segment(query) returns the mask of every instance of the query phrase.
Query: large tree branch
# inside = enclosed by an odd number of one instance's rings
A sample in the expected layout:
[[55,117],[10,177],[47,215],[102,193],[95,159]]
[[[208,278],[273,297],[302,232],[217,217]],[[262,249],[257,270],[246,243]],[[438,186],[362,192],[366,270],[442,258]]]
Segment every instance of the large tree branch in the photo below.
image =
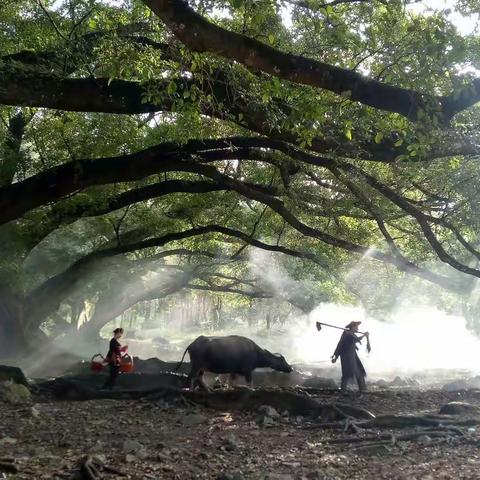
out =
[[[133,154],[92,160],[88,159],[69,162],[45,171],[20,182],[0,188],[0,209],[4,207],[8,210],[0,211],[0,224],[13,220],[35,208],[57,200],[90,186],[139,180],[155,173],[174,171],[197,173],[202,174],[202,170],[208,166],[199,165],[198,160],[208,161],[249,158],[254,154],[248,149],[237,149],[228,148],[195,153],[195,148],[191,148],[189,143],[182,147],[177,144],[165,143]],[[274,193],[274,188],[260,187],[266,192]],[[189,158],[195,158],[195,161],[185,161]],[[193,141],[191,145],[195,145],[198,141]]]
[[[142,84],[138,82],[117,79],[95,78],[60,78],[50,74],[12,70],[4,67],[0,87],[0,104],[18,106],[47,108],[81,112],[97,112],[123,114],[140,114],[173,110],[174,100],[170,95],[155,95],[155,101],[148,100],[150,91],[165,92],[169,81],[163,80]],[[234,86],[223,78],[210,78],[199,83],[187,79],[175,80],[178,92],[195,84],[200,90],[212,95],[216,99],[215,104],[202,102],[199,107],[202,114],[212,117],[236,122],[254,132],[267,136],[271,139],[295,144],[299,142],[298,136],[286,128],[273,128],[269,112],[261,105],[242,100],[243,96],[234,90]],[[371,140],[359,145],[351,142],[314,137],[310,149],[319,153],[331,152],[341,156],[392,163],[399,155],[408,154],[404,147],[395,147],[393,140],[387,139],[378,144]],[[428,159],[440,158],[457,155],[478,155],[480,150],[476,141],[466,138],[453,137],[434,147],[427,155]],[[279,103],[276,107],[288,116],[288,107]]]
[[[119,245],[94,252],[83,257],[59,274],[49,279],[30,293],[25,303],[25,315],[27,323],[37,325],[56,310],[62,301],[74,291],[80,282],[102,262],[115,256],[154,247],[162,247],[168,243],[206,234],[218,233],[237,238],[255,247],[304,259],[312,260],[323,267],[325,264],[318,255],[297,251],[277,245],[271,245],[252,238],[248,234],[232,229],[218,225],[210,225],[208,226],[195,228],[179,232],[170,233],[163,236],[133,243]],[[167,253],[163,252],[140,262],[145,264],[157,261],[168,255],[186,253],[182,251],[168,251]],[[230,260],[241,259],[238,255],[233,255]]]
[[297,83],[313,86],[324,89],[371,107],[399,114],[415,121],[420,110],[426,111],[432,115],[438,115],[443,122],[448,121],[459,108],[466,107],[479,100],[480,89],[462,102],[453,102],[452,97],[439,97],[409,89],[390,85],[364,77],[359,73],[293,54],[288,54],[244,35],[229,31],[207,20],[196,12],[183,0],[143,0],[166,24],[175,36],[191,50],[199,52],[211,52],[231,60],[237,61],[249,68],[260,70],[275,76]]
[[[68,163],[13,185],[0,189],[0,221],[8,221],[29,210],[47,202],[52,201],[91,185],[137,180],[154,173],[170,171],[180,171],[200,174],[235,191],[245,197],[268,206],[296,230],[307,236],[318,239],[327,244],[362,255],[368,255],[378,260],[392,264],[405,271],[440,282],[443,280],[411,263],[374,249],[368,248],[333,236],[303,223],[287,208],[281,200],[272,196],[270,192],[258,189],[221,173],[213,166],[199,163],[198,160],[230,158],[242,158],[239,153],[224,149],[195,153],[195,161],[182,160],[188,155],[176,151],[178,146],[170,144],[163,144],[131,155],[95,160],[86,160]],[[316,165],[331,166],[332,160],[311,155],[295,150],[300,157]],[[248,152],[244,158],[248,158]]]
[[[338,162],[339,168],[344,171],[364,179],[366,183],[382,194],[386,198],[413,217],[419,225],[426,239],[433,249],[441,261],[446,263],[460,272],[475,276],[480,278],[480,270],[468,266],[462,263],[449,254],[438,239],[429,223],[435,223],[451,229],[456,237],[465,248],[471,253],[478,254],[473,248],[460,234],[460,233],[449,224],[441,219],[429,216],[425,214],[406,199],[371,175],[356,166],[342,162]],[[328,166],[335,175],[336,169]]]
[[0,186],[11,184],[17,170],[18,165],[21,160],[21,152],[20,152],[26,126],[29,120],[25,117],[25,113],[21,109],[9,119],[6,137],[0,149]]

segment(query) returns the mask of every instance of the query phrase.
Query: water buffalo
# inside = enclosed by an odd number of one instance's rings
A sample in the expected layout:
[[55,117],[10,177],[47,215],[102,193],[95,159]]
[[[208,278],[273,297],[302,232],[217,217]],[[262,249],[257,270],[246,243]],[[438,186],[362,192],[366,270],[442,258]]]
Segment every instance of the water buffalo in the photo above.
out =
[[252,382],[252,372],[257,368],[269,367],[275,370],[287,373],[292,372],[292,368],[282,355],[273,353],[261,348],[254,341],[242,336],[233,335],[222,337],[212,337],[200,336],[193,341],[186,349],[181,360],[177,366],[177,371],[183,362],[187,351],[190,355],[191,369],[187,383],[193,389],[197,384],[208,391],[208,388],[203,379],[203,373],[206,371],[219,374],[230,374],[230,380],[233,381],[236,374],[242,375],[251,386]]

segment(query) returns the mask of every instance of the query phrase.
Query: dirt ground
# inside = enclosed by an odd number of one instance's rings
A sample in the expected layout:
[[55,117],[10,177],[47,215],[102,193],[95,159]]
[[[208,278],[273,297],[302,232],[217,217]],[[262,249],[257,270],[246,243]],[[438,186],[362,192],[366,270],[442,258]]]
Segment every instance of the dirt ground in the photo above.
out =
[[[328,430],[312,425],[311,421],[302,417],[281,417],[263,426],[258,425],[258,412],[220,412],[188,405],[168,404],[164,402],[99,400],[83,402],[60,402],[43,400],[31,406],[15,407],[1,404],[0,423],[0,463],[10,457],[16,459],[19,473],[0,472],[0,478],[19,479],[69,479],[82,478],[79,473],[79,463],[87,454],[96,455],[101,463],[117,471],[102,471],[103,479],[222,479],[226,480],[257,479],[316,479],[320,480],[341,479],[480,479],[480,436],[476,428],[461,427],[465,435],[436,439],[423,438],[384,447],[379,451],[353,451],[357,444],[329,445],[327,440],[353,435],[339,430]],[[480,391],[455,392],[431,391],[400,391],[371,392],[358,399],[351,399],[352,403],[367,408],[376,415],[384,413],[409,414],[438,413],[439,407],[452,400],[463,401],[480,406]],[[331,402],[337,399],[337,394],[318,395],[320,401]]]

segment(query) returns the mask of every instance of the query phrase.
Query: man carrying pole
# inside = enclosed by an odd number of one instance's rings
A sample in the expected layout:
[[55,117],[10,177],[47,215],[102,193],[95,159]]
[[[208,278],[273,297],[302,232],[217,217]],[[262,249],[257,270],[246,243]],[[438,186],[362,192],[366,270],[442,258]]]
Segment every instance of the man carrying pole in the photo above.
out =
[[[366,386],[365,382],[366,372],[364,367],[357,354],[357,343],[360,343],[363,338],[367,337],[367,351],[370,352],[369,332],[363,333],[360,337],[356,335],[358,331],[361,322],[352,322],[346,326],[338,344],[332,357],[332,363],[335,363],[340,356],[342,369],[341,390],[342,394],[346,394],[348,384],[354,381],[357,383],[360,393],[366,392]],[[320,330],[322,324],[317,321],[317,329]],[[322,325],[331,326],[326,324]]]

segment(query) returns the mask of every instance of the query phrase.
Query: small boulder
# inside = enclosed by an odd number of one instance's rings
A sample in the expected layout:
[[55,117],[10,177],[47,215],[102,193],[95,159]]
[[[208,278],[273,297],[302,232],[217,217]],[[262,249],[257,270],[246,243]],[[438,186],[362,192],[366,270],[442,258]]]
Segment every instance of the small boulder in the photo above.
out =
[[418,444],[425,445],[429,445],[432,443],[432,439],[430,436],[426,435],[422,435],[418,437],[416,441]]
[[271,406],[267,405],[263,405],[259,407],[259,412],[264,415],[273,418],[279,418],[280,416],[276,409]]
[[480,407],[468,403],[462,402],[454,401],[446,404],[441,407],[439,413],[447,415],[480,415]]
[[0,365],[0,382],[10,381],[19,384],[23,385],[28,388],[28,382],[26,377],[21,369],[17,367],[8,366],[4,365]]
[[30,414],[35,418],[40,418],[40,411],[34,406],[32,406],[30,410]]
[[125,454],[127,454],[126,457],[132,456],[136,457],[140,459],[145,459],[148,455],[146,447],[141,443],[136,440],[128,439],[123,442],[122,449]]
[[228,437],[223,438],[222,444],[220,447],[221,450],[230,451],[234,451],[238,449],[239,445],[238,441],[237,440],[233,435],[226,436]]
[[22,384],[19,384],[11,382],[4,382],[0,384],[0,401],[2,401],[13,405],[26,404],[30,403],[32,400],[32,396],[28,388]]
[[275,420],[272,418],[268,416],[264,415],[259,415],[261,416],[257,417],[256,422],[260,427],[271,427],[275,425]]

